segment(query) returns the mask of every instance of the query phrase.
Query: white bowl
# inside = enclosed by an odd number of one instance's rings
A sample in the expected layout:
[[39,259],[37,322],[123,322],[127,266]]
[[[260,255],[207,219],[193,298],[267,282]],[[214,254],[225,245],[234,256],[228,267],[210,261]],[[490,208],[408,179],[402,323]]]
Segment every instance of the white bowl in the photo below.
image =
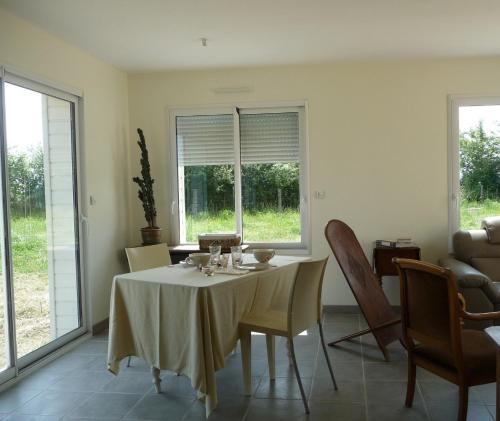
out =
[[253,254],[256,260],[260,263],[267,263],[273,258],[275,254],[275,250],[273,249],[253,249]]
[[210,253],[190,253],[188,258],[186,259],[186,263],[191,264],[192,264],[197,267],[204,266],[205,266],[209,263],[210,259]]

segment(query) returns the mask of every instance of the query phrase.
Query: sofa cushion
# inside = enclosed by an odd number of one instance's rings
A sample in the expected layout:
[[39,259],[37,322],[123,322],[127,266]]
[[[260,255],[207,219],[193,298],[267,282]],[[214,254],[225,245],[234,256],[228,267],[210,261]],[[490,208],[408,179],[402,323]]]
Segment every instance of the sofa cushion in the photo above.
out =
[[492,281],[496,282],[500,282],[500,256],[497,258],[492,258],[494,257],[488,258],[484,257],[480,258],[472,258],[471,261],[472,266],[480,272],[488,276]]
[[489,242],[485,228],[484,229],[476,230],[459,231],[454,234],[453,239],[453,246],[455,257],[459,260],[472,265],[471,258],[489,258],[496,257],[500,258],[500,244],[493,244]]
[[488,241],[493,244],[500,244],[500,216],[493,217],[488,217],[483,220],[480,226],[485,229],[487,233]]

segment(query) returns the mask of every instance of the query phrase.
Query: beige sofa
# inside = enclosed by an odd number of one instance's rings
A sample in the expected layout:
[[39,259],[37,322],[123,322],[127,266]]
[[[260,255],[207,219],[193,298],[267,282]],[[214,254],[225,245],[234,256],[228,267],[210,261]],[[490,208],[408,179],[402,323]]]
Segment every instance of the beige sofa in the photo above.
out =
[[[453,237],[453,256],[441,259],[438,263],[442,266],[450,268],[455,274],[460,292],[464,295],[468,311],[475,312],[484,312],[500,310],[500,216],[483,219],[480,230],[457,231]],[[469,322],[466,327],[481,329],[492,322]]]

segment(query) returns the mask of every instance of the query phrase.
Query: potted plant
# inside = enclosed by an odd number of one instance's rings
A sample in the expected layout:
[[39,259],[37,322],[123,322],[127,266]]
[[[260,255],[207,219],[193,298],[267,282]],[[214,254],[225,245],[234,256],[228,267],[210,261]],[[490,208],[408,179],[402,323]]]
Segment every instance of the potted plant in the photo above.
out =
[[141,157],[140,161],[141,165],[141,174],[142,178],[138,177],[133,177],[133,182],[137,183],[139,187],[138,196],[142,203],[146,220],[149,226],[140,229],[143,241],[143,245],[148,245],[161,243],[161,237],[162,229],[156,225],[156,218],[157,214],[155,204],[153,189],[154,179],[151,178],[148,152],[144,135],[142,130],[139,127],[137,130],[140,140],[137,142],[141,151]]

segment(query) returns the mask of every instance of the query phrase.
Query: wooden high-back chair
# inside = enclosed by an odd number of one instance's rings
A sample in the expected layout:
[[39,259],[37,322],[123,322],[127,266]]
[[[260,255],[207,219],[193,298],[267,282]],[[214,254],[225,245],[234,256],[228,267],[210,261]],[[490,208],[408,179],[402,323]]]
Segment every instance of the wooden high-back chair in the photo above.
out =
[[421,367],[459,386],[459,398],[458,421],[465,421],[467,415],[468,387],[496,381],[496,348],[483,331],[462,329],[461,319],[479,320],[496,319],[500,318],[500,312],[471,314],[464,310],[465,303],[458,293],[453,273],[448,269],[427,263],[409,259],[393,259],[399,272],[402,315],[402,330],[408,353],[408,380],[406,400],[406,406],[410,407],[413,401],[416,376],[416,366]]
[[346,224],[339,220],[330,220],[325,229],[325,236],[349,285],[358,304],[370,328],[345,336],[328,344],[333,346],[340,342],[358,337],[372,332],[386,360],[389,360],[389,354],[385,346],[396,340],[401,340],[400,320],[384,293],[378,279],[370,265],[352,229]]

